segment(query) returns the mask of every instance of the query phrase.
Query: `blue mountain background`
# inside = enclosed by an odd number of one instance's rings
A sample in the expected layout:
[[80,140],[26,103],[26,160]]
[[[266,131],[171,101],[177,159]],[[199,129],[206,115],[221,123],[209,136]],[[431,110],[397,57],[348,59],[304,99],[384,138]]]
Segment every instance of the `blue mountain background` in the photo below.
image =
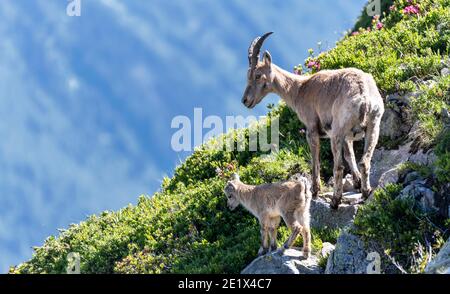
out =
[[192,118],[195,107],[201,107],[205,115],[265,115],[267,103],[278,101],[274,95],[252,111],[246,110],[240,102],[246,81],[248,45],[253,38],[267,31],[276,32],[264,45],[272,54],[274,63],[286,69],[291,69],[306,58],[308,48],[316,48],[320,41],[324,50],[331,48],[347,29],[351,28],[366,0],[313,1],[301,0],[229,0],[217,1],[195,0],[82,0],[81,17],[69,17],[66,13],[67,0],[1,0],[0,5],[0,272],[7,272],[9,266],[20,263],[32,256],[32,246],[41,246],[46,236],[58,234],[57,229],[82,221],[87,215],[120,208],[136,201],[139,195],[156,192],[164,176],[170,176],[174,168],[187,154],[174,152],[171,147],[171,136],[177,130],[171,129],[171,120],[178,115],[185,115]]

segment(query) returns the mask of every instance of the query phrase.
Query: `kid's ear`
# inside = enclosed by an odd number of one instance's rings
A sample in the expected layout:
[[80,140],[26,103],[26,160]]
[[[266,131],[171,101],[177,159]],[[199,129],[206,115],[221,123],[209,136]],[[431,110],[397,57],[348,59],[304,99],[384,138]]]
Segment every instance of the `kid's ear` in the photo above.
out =
[[238,174],[237,173],[234,173],[233,175],[232,173],[231,180],[240,180],[240,178]]
[[231,192],[232,192],[236,190],[236,187],[232,181],[228,181],[226,186],[224,190],[226,192],[224,193]]
[[263,55],[263,63],[266,65],[270,66],[272,63],[272,58],[269,52],[270,51],[265,51]]

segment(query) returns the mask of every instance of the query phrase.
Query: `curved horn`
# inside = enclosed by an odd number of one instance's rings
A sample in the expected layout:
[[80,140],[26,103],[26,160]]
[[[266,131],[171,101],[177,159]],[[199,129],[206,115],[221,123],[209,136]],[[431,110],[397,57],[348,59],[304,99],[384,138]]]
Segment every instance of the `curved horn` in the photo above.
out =
[[255,38],[251,44],[248,50],[248,52],[249,66],[253,69],[255,68],[259,59],[260,50],[264,42],[273,32],[269,32],[260,37]]

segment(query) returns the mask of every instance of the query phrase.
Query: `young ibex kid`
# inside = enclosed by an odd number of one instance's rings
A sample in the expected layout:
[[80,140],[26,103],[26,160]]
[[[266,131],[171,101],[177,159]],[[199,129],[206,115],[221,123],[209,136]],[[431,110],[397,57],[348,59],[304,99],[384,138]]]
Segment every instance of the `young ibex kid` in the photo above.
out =
[[233,211],[240,203],[255,216],[260,222],[262,245],[257,254],[263,255],[268,252],[276,250],[277,229],[280,223],[280,215],[292,233],[289,238],[284,244],[284,248],[290,248],[300,233],[303,235],[303,253],[305,258],[308,258],[311,252],[310,219],[310,204],[311,200],[310,183],[305,177],[300,177],[282,182],[270,184],[265,184],[257,186],[247,185],[241,182],[238,175],[233,175],[233,177],[227,184],[224,191],[228,199],[227,203],[229,208]]

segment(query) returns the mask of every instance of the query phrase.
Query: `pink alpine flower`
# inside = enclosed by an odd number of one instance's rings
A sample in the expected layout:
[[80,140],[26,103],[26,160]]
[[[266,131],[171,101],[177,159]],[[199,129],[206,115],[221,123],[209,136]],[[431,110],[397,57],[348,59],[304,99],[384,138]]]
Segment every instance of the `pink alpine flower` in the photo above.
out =
[[321,66],[319,61],[315,60],[312,60],[307,63],[307,67],[311,69],[320,70],[320,68]]
[[354,31],[353,33],[352,31],[352,36],[360,35],[359,34],[359,32],[358,31]]
[[380,30],[382,29],[384,25],[382,24],[384,23],[378,22],[376,26],[377,29]]
[[410,5],[408,6],[403,9],[403,13],[409,15],[418,15],[420,12],[420,7],[417,5]]

